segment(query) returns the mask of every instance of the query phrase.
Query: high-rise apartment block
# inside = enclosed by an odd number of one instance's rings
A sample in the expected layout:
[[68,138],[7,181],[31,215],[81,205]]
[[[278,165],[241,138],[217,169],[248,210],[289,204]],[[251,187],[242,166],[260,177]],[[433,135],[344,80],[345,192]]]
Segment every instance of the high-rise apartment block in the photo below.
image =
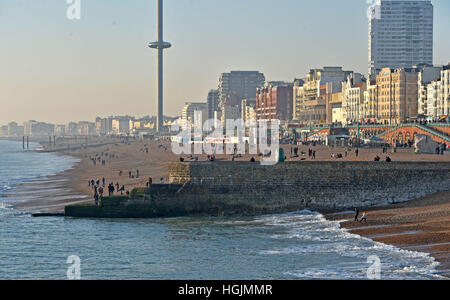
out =
[[219,91],[217,90],[212,90],[208,93],[207,102],[207,113],[208,119],[213,119],[214,117],[214,112],[219,110],[220,99],[219,98]]
[[371,14],[369,22],[369,74],[375,76],[384,68],[389,68],[393,69],[402,68],[407,68],[421,64],[433,65],[433,6],[430,0],[377,0],[377,2],[371,6]]
[[229,73],[225,73],[221,74],[219,81],[219,98],[221,104],[226,102],[231,105],[241,105],[241,101],[245,99],[250,100],[256,100],[256,92],[257,88],[264,86],[265,82],[265,75],[257,71],[232,71]]

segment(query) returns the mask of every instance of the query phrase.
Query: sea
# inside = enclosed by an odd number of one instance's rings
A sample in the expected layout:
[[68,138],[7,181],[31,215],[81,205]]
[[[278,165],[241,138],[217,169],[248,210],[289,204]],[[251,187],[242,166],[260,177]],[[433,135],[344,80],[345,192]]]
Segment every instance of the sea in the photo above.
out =
[[20,189],[23,184],[48,180],[50,176],[71,168],[77,162],[75,158],[40,152],[38,144],[33,144],[30,151],[22,150],[22,143],[0,140],[0,279],[46,279],[57,280],[72,279],[74,258],[76,256],[78,278],[89,280],[94,279],[114,279],[223,280],[257,280],[352,279],[442,279],[436,269],[438,264],[429,254],[403,250],[352,234],[340,228],[339,223],[326,220],[321,214],[307,210],[285,214],[243,218],[176,218],[143,220],[77,219],[60,217],[40,218],[31,218],[29,212],[14,208],[14,191]]

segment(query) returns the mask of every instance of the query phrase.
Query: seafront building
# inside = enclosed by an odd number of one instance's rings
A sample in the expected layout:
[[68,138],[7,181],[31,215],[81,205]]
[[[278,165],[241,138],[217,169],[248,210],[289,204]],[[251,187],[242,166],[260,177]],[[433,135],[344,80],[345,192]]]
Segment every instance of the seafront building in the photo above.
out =
[[364,93],[364,103],[363,101],[361,112],[362,116],[367,122],[372,123],[376,123],[378,120],[378,89],[376,83],[376,81],[367,81],[366,87],[366,91]]
[[227,102],[221,104],[220,121],[222,126],[225,128],[227,124],[226,125],[227,120],[237,120],[241,118],[241,116],[240,105],[233,105]]
[[42,122],[38,122],[34,120],[31,120],[27,122],[24,122],[24,134],[28,136],[49,136],[54,135],[55,127],[55,125],[53,124],[46,123]]
[[219,80],[219,100],[221,105],[226,102],[231,105],[240,105],[242,100],[246,99],[251,100],[256,100],[256,89],[264,86],[265,82],[265,78],[264,74],[257,71],[232,71],[229,73],[221,73]]
[[210,90],[209,94],[208,92],[207,103],[207,115],[208,119],[213,119],[214,117],[214,112],[217,111],[218,111],[220,102],[219,94],[219,90]]
[[361,104],[364,95],[365,89],[365,79],[363,75],[359,73],[352,73],[347,76],[345,81],[342,82],[342,109],[344,124],[351,124],[360,120],[361,118]]
[[244,99],[243,101],[242,99],[241,110],[241,118],[244,122],[257,119],[256,108],[256,101],[250,101],[246,99]]
[[57,124],[59,125],[55,125],[55,135],[58,136],[65,136],[66,134],[66,126],[61,124]]
[[424,65],[422,71],[418,75],[418,114],[423,115],[428,115],[428,87],[432,82],[432,81],[436,80],[440,77],[441,73],[442,67],[436,67]]
[[10,122],[7,126],[7,131],[6,135],[10,136],[20,136],[24,135],[24,126],[17,125],[19,124],[15,122]]
[[307,75],[302,86],[298,81],[293,87],[294,107],[293,119],[305,124],[325,124],[327,119],[327,101],[326,97],[327,91],[327,84],[333,82],[340,84],[349,75],[354,72],[342,70],[342,67],[325,67],[322,69],[312,69]]
[[196,117],[196,112],[201,112],[201,115],[197,115],[202,117],[203,122],[207,120],[208,108],[207,103],[197,102],[198,103],[190,102],[186,102],[185,105],[182,110],[181,119],[183,123],[183,124],[187,124],[194,125],[195,117]]
[[8,127],[7,125],[4,125],[0,126],[0,135],[1,137],[5,137],[8,136]]
[[384,124],[395,125],[417,116],[418,110],[418,76],[420,69],[416,68],[404,68],[396,69],[384,68],[376,78],[378,90],[378,109],[380,121]]
[[262,88],[258,88],[256,92],[256,116],[257,120],[273,120],[277,119],[283,121],[288,121],[292,118],[293,112],[293,105],[292,101],[293,97],[293,84],[284,82],[269,82]]
[[442,105],[443,109],[442,111],[442,115],[446,116],[450,116],[450,63],[446,66],[444,66],[442,71],[441,72],[441,85],[442,93],[441,91],[442,99]]
[[425,115],[435,121],[437,121],[444,118],[450,114],[450,74],[450,63],[449,65],[441,67],[439,71],[439,75],[426,85],[419,83],[419,88],[426,96],[426,102],[424,112]]
[[440,115],[441,110],[442,112],[442,105],[441,101],[439,101],[441,97],[441,79],[442,78],[438,77],[433,80],[427,85],[426,93],[427,95],[427,106],[426,115],[434,120],[438,118]]
[[298,78],[294,79],[293,88],[293,114],[292,119],[295,120],[300,120],[301,109],[302,107],[302,102],[300,101],[303,97],[303,86],[305,82],[305,79],[296,79]]
[[343,109],[346,120],[346,124],[353,124],[357,122],[361,122],[364,117],[364,109],[363,105],[364,101],[364,94],[366,91],[366,82],[361,82],[354,84],[350,82],[345,85],[349,86],[344,89],[345,91],[343,99]]
[[328,124],[334,123],[335,124],[341,124],[341,125],[345,124],[345,122],[342,104],[343,94],[341,90],[340,92],[338,92],[332,93],[327,104],[329,108],[327,115],[327,120]]
[[421,64],[433,65],[433,6],[430,0],[377,0],[371,7],[371,15],[369,19],[369,74],[373,77],[377,75],[383,68],[389,68],[393,69],[402,68],[407,68]]
[[[336,123],[340,123],[341,116],[337,115],[342,113],[342,82],[330,82],[326,84],[325,92],[324,96],[326,104],[326,124]],[[334,118],[333,115],[333,109],[335,113]],[[332,120],[336,118],[340,120]]]

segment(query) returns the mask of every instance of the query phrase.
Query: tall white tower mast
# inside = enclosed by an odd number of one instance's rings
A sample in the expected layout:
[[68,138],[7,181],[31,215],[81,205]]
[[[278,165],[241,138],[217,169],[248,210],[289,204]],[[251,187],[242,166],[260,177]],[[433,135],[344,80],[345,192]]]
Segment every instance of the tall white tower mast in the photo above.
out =
[[157,0],[157,41],[149,44],[149,47],[158,50],[157,71],[157,92],[158,96],[157,109],[157,132],[161,133],[163,129],[164,114],[163,105],[163,50],[171,47],[171,44],[168,42],[164,42],[163,35],[163,0]]

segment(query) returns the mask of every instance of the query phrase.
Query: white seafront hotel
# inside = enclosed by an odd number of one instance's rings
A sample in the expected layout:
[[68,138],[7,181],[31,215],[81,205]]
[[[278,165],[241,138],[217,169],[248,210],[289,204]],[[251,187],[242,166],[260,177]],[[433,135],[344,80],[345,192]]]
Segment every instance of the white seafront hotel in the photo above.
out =
[[369,74],[376,76],[381,69],[388,67],[393,69],[400,68],[407,68],[413,66],[422,64],[433,65],[433,6],[430,0],[378,0],[370,7],[369,24]]

